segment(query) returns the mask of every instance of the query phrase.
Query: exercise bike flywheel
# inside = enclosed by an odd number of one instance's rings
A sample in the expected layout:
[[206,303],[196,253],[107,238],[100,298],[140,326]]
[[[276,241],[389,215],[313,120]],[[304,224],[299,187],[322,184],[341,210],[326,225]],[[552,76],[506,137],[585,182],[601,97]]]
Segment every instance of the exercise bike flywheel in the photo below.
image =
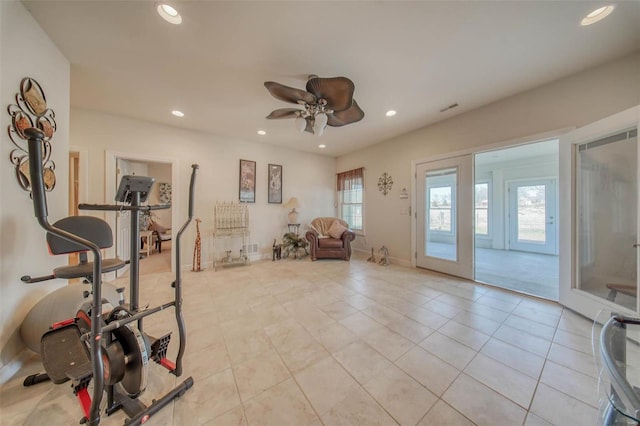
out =
[[[103,352],[105,383],[110,384],[116,384],[129,397],[134,398],[141,394],[146,388],[148,375],[150,349],[148,340],[134,322],[121,326],[113,331],[112,342]],[[125,313],[129,315],[126,310],[117,310],[118,312],[112,312],[111,318],[116,314],[121,315]]]

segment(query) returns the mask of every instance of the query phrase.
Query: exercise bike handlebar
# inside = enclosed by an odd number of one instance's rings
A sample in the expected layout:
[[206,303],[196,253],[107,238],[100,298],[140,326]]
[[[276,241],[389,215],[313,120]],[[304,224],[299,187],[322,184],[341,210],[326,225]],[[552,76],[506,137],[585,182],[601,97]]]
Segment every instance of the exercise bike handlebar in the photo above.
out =
[[101,321],[102,303],[101,288],[102,256],[100,248],[92,242],[53,226],[47,220],[48,215],[43,174],[42,155],[42,148],[45,135],[41,130],[34,128],[27,128],[24,132],[28,139],[29,170],[31,183],[31,191],[34,207],[34,213],[39,223],[47,232],[79,245],[91,251],[94,257],[92,290],[93,294],[93,303],[91,331],[91,335],[95,342],[90,345],[94,385],[93,397],[89,413],[89,424],[93,425],[99,423],[100,415],[100,404],[102,397],[104,378],[104,368],[99,341],[101,337],[101,331],[100,327]]
[[108,211],[147,211],[168,209],[172,207],[171,204],[168,204],[145,206],[115,205],[105,204],[94,204],[81,203],[77,206],[81,210]]

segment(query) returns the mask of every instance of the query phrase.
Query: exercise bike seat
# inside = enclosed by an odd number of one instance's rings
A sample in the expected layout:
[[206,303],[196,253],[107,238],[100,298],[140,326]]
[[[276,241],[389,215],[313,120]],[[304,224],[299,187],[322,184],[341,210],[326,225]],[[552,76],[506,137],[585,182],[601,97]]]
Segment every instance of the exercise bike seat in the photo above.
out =
[[[111,247],[113,244],[113,238],[111,228],[104,220],[90,216],[72,216],[60,220],[54,223],[53,226],[83,238],[92,242],[102,249]],[[55,278],[67,279],[89,277],[93,274],[93,262],[88,262],[86,253],[87,249],[73,242],[68,241],[51,233],[47,233],[47,242],[51,253],[55,255],[64,254],[79,253],[80,261],[77,265],[62,266],[54,269],[53,274]],[[102,272],[105,273],[117,270],[125,266],[126,262],[117,258],[103,259],[102,264]]]

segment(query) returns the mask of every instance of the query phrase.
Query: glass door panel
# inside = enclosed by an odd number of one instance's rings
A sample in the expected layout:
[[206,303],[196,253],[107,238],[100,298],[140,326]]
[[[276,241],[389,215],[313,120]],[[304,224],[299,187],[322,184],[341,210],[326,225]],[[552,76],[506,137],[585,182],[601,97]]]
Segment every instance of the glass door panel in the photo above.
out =
[[425,207],[427,211],[425,228],[428,232],[425,241],[425,253],[429,256],[456,261],[457,257],[457,243],[455,223],[457,175],[457,169],[446,169],[435,171],[427,172],[425,176],[425,185],[427,192]]
[[638,299],[640,242],[639,185],[640,174],[638,170],[640,155],[637,132],[640,121],[640,105],[575,130],[562,137],[560,146],[561,162],[560,186],[561,222],[573,225],[561,228],[560,251],[562,261],[560,267],[560,303],[592,320],[603,310],[636,317],[640,314]]
[[578,277],[577,288],[595,296],[608,300],[632,310],[636,310],[637,300],[637,256],[638,224],[637,139],[637,131],[620,134],[593,142],[578,145],[576,162],[577,168],[577,230],[579,253],[577,257],[578,265]]

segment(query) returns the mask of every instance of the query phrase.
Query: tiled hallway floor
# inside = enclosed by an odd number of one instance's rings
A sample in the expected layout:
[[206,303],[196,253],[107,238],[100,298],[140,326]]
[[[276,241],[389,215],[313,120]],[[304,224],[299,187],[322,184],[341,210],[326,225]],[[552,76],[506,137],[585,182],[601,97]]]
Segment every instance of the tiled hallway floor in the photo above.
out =
[[[598,414],[597,377],[591,353],[590,322],[551,302],[542,301],[429,272],[396,266],[385,267],[362,260],[310,262],[308,258],[300,260],[266,261],[222,271],[185,272],[183,276],[188,342],[184,377],[176,378],[154,364],[151,369],[149,385],[142,398],[147,403],[190,375],[196,380],[193,388],[146,423],[153,425],[469,425],[594,425]],[[41,368],[36,355],[1,389],[0,418],[1,425],[76,425],[82,414],[68,383],[56,386],[48,382],[23,389],[23,377]],[[171,273],[142,276],[141,305],[165,303],[171,296]],[[145,332],[159,334],[171,328],[173,309],[145,320]],[[102,425],[121,425],[124,419],[123,413],[103,418]]]

